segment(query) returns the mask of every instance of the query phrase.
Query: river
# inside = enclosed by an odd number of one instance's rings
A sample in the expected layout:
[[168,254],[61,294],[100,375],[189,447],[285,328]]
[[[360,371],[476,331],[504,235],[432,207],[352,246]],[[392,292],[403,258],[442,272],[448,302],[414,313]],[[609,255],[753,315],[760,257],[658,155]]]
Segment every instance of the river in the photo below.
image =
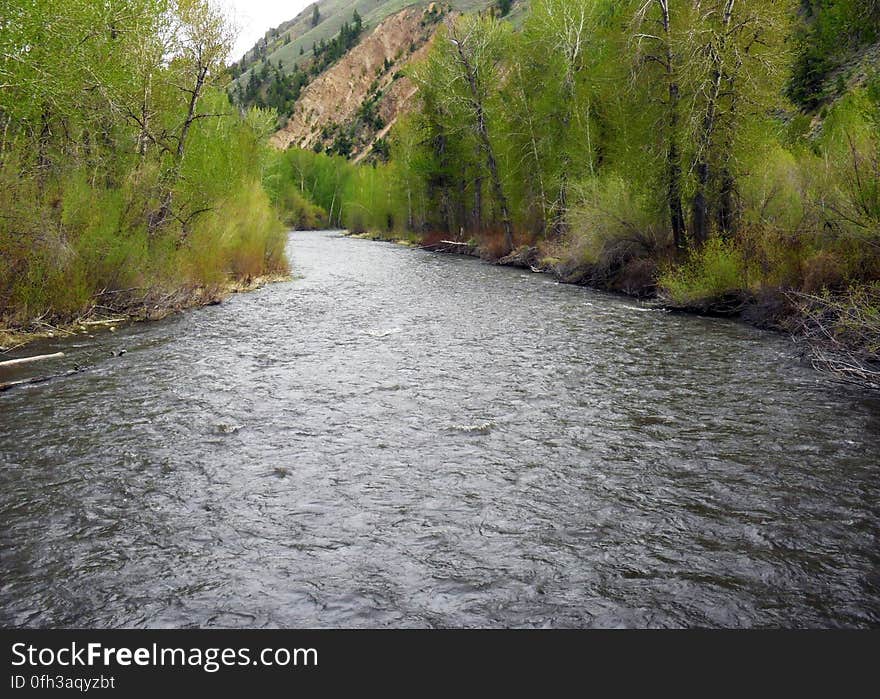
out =
[[857,388],[841,386],[800,363],[791,340],[729,321],[669,315],[627,299],[558,284],[545,276],[323,232],[292,234],[289,254],[297,278],[166,320],[28,348],[68,354],[43,371],[82,365],[83,374],[0,393],[0,625],[20,627],[816,627],[880,626],[880,399]]

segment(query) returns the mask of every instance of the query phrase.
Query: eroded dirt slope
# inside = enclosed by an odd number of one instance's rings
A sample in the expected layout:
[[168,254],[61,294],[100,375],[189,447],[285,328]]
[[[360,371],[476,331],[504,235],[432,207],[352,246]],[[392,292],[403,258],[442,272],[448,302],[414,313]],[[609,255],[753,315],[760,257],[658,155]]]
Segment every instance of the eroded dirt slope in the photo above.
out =
[[[356,159],[363,157],[375,141],[386,133],[414,97],[416,90],[414,84],[400,73],[406,66],[424,56],[437,29],[447,15],[443,8],[433,4],[427,7],[411,7],[386,19],[338,62],[314,80],[303,92],[286,126],[274,135],[271,143],[282,150],[293,146],[312,150],[318,143],[323,150],[331,147],[341,135],[354,136],[350,156]],[[364,119],[364,104],[370,101],[375,105],[370,112],[371,118]]]

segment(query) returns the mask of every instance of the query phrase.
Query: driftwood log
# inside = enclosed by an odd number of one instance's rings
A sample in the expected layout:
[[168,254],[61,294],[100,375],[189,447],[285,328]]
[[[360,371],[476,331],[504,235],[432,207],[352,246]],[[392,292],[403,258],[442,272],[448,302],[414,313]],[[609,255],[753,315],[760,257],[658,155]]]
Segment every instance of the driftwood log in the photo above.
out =
[[443,240],[438,243],[422,245],[421,248],[427,250],[435,252],[439,252],[456,253],[468,255],[472,254],[474,250],[474,246],[469,243],[445,240]]
[[62,352],[52,354],[40,355],[9,360],[0,362],[0,368],[4,368],[42,361],[62,358],[66,355]]
[[112,319],[98,320],[93,320],[81,321],[79,324],[83,326],[91,327],[106,326],[112,326],[121,324],[127,322],[128,318],[110,318]]

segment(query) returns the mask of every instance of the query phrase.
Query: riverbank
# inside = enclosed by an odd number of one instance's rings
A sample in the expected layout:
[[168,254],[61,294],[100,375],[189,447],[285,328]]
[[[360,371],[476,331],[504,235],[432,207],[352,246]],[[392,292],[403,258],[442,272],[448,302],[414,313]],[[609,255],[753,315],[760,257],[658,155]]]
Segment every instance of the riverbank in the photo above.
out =
[[772,301],[763,298],[764,314],[745,312],[758,299],[746,293],[729,293],[714,297],[697,298],[689,303],[677,303],[661,291],[658,284],[658,266],[655,261],[644,258],[618,268],[613,267],[602,269],[599,265],[580,262],[563,250],[546,249],[542,246],[522,245],[509,254],[498,256],[490,248],[469,242],[430,238],[423,240],[415,235],[405,236],[370,231],[365,233],[345,233],[349,237],[362,240],[388,242],[438,253],[464,255],[478,258],[489,264],[529,270],[535,273],[551,275],[561,283],[614,293],[637,299],[656,302],[657,306],[668,311],[715,317],[741,318],[761,329],[786,330],[785,318],[795,315],[793,307],[782,305],[786,298],[781,293]]
[[157,321],[189,309],[220,304],[233,295],[253,291],[270,284],[289,280],[291,275],[278,273],[233,280],[221,285],[187,285],[169,291],[165,289],[130,289],[106,291],[97,294],[91,307],[75,317],[61,318],[51,318],[44,316],[21,323],[4,323],[0,328],[0,354],[22,348],[34,341],[67,336],[88,335],[101,328],[113,331],[121,324],[136,322]]

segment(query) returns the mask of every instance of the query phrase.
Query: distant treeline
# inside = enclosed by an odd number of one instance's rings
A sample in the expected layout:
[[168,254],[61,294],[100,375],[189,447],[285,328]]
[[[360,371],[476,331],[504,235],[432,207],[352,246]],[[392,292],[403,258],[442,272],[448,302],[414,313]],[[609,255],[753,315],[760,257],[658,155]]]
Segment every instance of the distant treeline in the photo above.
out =
[[[416,222],[408,218],[409,210],[407,200],[408,184],[403,178],[405,173],[397,164],[378,164],[362,167],[356,166],[343,156],[296,149],[292,149],[282,153],[276,153],[266,169],[265,182],[266,188],[278,209],[283,212],[287,224],[297,229],[344,228],[359,233],[370,231],[392,233],[402,237],[415,229]],[[412,202],[424,207],[425,202]]]

